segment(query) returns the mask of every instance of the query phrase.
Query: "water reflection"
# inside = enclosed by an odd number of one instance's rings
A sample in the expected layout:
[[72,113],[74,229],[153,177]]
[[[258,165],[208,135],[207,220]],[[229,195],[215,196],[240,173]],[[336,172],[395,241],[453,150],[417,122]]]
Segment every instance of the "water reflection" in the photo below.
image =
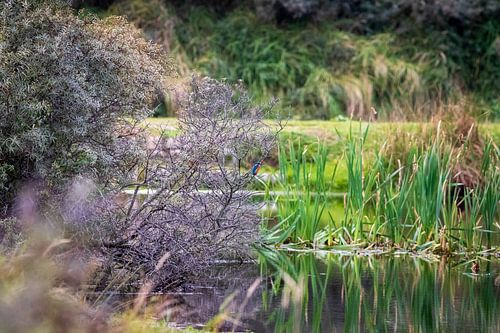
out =
[[445,260],[430,262],[408,256],[369,257],[326,255],[322,258],[309,254],[290,254],[272,251],[260,251],[261,270],[268,282],[262,289],[263,306],[259,314],[258,321],[265,324],[256,330],[272,332],[433,332],[500,332],[499,303],[500,286],[495,285],[495,277],[500,273],[498,261],[483,264],[484,275],[472,276],[464,274],[469,266],[457,266],[457,261]]
[[[367,257],[326,253],[320,254],[284,252],[260,249],[258,253],[259,264],[229,265],[218,265],[203,274],[204,279],[176,293],[149,295],[148,306],[155,318],[167,320],[169,325],[198,327],[209,323],[220,331],[293,332],[500,332],[500,262],[498,258],[481,261],[481,276],[470,275],[470,263],[462,265],[456,260],[443,259],[430,261],[408,256],[373,256]],[[100,299],[104,298],[118,310],[132,307],[137,295],[98,295]]]

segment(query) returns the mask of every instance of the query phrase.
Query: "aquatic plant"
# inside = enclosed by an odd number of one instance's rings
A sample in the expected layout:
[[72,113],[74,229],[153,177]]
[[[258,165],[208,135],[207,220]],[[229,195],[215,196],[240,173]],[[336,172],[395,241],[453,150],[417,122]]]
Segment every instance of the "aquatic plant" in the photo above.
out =
[[[474,232],[479,236],[474,245],[474,249],[491,248],[491,242],[486,243],[480,240],[482,233],[489,235],[499,232],[493,229],[493,221],[498,215],[498,203],[493,202],[500,198],[499,190],[493,190],[489,185],[466,188],[465,202],[459,191],[465,185],[454,181],[454,166],[464,155],[467,148],[464,144],[459,152],[449,146],[441,136],[438,125],[437,134],[429,145],[411,149],[405,161],[400,161],[400,167],[394,171],[382,153],[377,154],[373,162],[364,169],[358,166],[363,164],[363,154],[359,152],[352,157],[347,156],[348,169],[355,169],[359,172],[349,174],[348,191],[348,213],[346,219],[355,218],[351,225],[358,235],[357,239],[368,238],[371,243],[389,242],[404,247],[414,247],[420,250],[439,247],[439,251],[463,250],[457,230],[467,230],[471,232],[470,218],[476,218]],[[489,171],[483,170],[482,175],[486,184],[492,183],[495,187],[498,181],[492,170],[498,170],[498,151],[492,154],[491,141],[483,155],[489,160],[484,164]],[[465,213],[461,207],[464,203]],[[365,223],[359,223],[361,218]]]
[[[300,140],[296,148],[292,141],[280,143],[278,155],[280,171],[278,188],[283,191],[283,195],[272,197],[268,192],[264,200],[276,202],[279,224],[273,227],[266,237],[267,241],[274,239],[275,243],[290,242],[294,243],[303,242],[312,245],[316,234],[320,227],[320,222],[323,216],[328,201],[327,197],[329,188],[326,182],[326,164],[328,156],[328,152],[325,145],[318,141],[313,147],[301,145]],[[308,150],[314,150],[313,154]],[[278,238],[273,237],[279,234]]]
[[364,148],[370,126],[357,130],[351,128],[346,138],[344,156],[348,178],[344,204],[344,216],[341,222],[330,217],[330,224],[318,223],[329,205],[325,194],[329,191],[325,168],[321,161],[326,155],[324,150],[317,150],[312,160],[320,162],[315,173],[311,172],[312,166],[292,148],[287,151],[288,155],[280,154],[280,171],[282,179],[289,180],[288,185],[285,181],[286,197],[275,198],[278,206],[278,223],[270,230],[276,243],[293,243],[311,247],[339,247],[349,245],[361,247],[370,246],[395,247],[420,251],[426,250],[441,253],[482,251],[495,249],[494,240],[498,238],[498,203],[500,199],[498,168],[499,149],[490,139],[479,151],[482,160],[474,164],[480,166],[475,181],[465,179],[463,174],[470,171],[461,167],[469,154],[478,154],[477,145],[470,143],[471,133],[457,146],[448,142],[439,124],[433,135],[421,138],[406,148],[403,155],[397,153],[397,161],[385,144],[376,152],[366,152]]

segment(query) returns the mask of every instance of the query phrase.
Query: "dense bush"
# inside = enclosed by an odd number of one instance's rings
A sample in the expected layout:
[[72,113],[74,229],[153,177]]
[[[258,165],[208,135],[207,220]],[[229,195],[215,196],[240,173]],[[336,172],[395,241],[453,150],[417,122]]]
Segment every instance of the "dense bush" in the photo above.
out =
[[0,110],[2,117],[0,124],[0,216],[8,214],[12,207],[12,200],[23,183],[36,182],[41,186],[47,186],[52,195],[63,189],[67,181],[78,175],[93,179],[101,186],[117,184],[130,176],[130,169],[144,152],[140,145],[143,139],[140,135],[139,121],[151,114],[151,107],[162,88],[166,67],[159,49],[142,38],[141,33],[122,18],[112,17],[102,20],[87,16],[79,18],[61,4],[48,6],[45,1],[29,1],[9,0],[0,4],[1,25],[0,30]]

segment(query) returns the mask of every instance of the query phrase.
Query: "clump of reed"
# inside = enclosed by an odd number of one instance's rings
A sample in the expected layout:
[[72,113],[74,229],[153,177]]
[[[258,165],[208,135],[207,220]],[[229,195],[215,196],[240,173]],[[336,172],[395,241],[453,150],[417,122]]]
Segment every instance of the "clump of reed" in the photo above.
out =
[[385,153],[384,148],[374,156],[373,160],[368,167],[363,168],[364,157],[362,151],[364,141],[350,135],[346,157],[349,173],[346,214],[344,231],[349,230],[354,241],[364,241],[370,244],[387,245],[416,250],[430,249],[436,252],[447,253],[458,251],[478,251],[492,249],[492,238],[500,231],[494,220],[498,217],[498,202],[500,198],[500,177],[498,170],[499,150],[491,140],[483,148],[479,181],[472,187],[460,181],[460,161],[469,154],[467,144],[470,138],[464,138],[464,142],[459,148],[450,146],[438,125],[436,133],[429,144],[411,147],[403,161],[397,160],[399,167],[395,170],[391,155]]
[[[435,129],[415,140],[409,139],[403,153],[391,152],[391,142],[385,145],[377,152],[364,152],[369,126],[349,131],[344,154],[348,179],[344,203],[345,214],[341,221],[334,220],[331,216],[328,225],[319,223],[329,204],[325,195],[328,190],[324,165],[327,154],[324,149],[317,149],[312,158],[313,163],[308,163],[304,149],[299,154],[291,144],[285,154],[283,147],[280,152],[280,172],[284,180],[285,198],[277,198],[280,223],[272,229],[276,237],[281,229],[283,238],[274,238],[280,242],[284,241],[317,247],[330,246],[345,246],[398,248],[417,251],[430,251],[443,254],[462,252],[493,251],[500,229],[498,222],[500,194],[499,149],[491,139],[478,145],[472,126],[465,136],[461,136],[461,144],[449,139],[440,122]],[[476,159],[474,168],[471,159]]]
[[279,163],[280,183],[277,187],[281,193],[273,198],[267,193],[265,200],[274,200],[277,207],[277,215],[279,223],[273,227],[266,237],[268,241],[279,243],[303,243],[309,245],[313,244],[316,232],[320,229],[320,222],[324,215],[328,200],[327,196],[331,184],[327,182],[326,164],[328,157],[328,151],[326,145],[318,141],[311,146],[303,145],[300,140],[294,143],[290,140],[279,145]]

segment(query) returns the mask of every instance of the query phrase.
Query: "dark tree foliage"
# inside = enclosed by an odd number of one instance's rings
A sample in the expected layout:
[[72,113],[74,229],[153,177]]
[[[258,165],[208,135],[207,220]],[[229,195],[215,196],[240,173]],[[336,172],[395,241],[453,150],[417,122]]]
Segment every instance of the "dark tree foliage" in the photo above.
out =
[[74,8],[79,8],[85,5],[88,6],[96,6],[102,8],[106,8],[115,1],[113,0],[66,0],[69,5]]
[[423,1],[401,0],[352,0],[348,1],[336,0],[253,0],[257,11],[263,18],[287,21],[305,17],[320,20],[354,19],[354,25],[350,27],[366,33],[380,30],[391,26],[416,25],[423,27],[433,26],[439,28],[465,28],[468,24],[480,22],[488,18],[494,18],[500,12],[500,4],[495,0],[427,0]]
[[144,40],[139,32],[122,18],[112,17],[101,21],[92,17],[79,17],[61,4],[55,2],[8,0],[0,4],[0,112],[2,116],[0,122],[0,217],[9,214],[13,199],[22,183],[37,181],[54,194],[64,187],[66,182],[78,175],[88,177],[103,186],[119,183],[130,176],[128,172],[144,152],[140,145],[143,139],[139,134],[141,130],[137,125],[140,120],[151,114],[151,106],[162,86],[162,82],[166,72],[164,57],[157,47]]

